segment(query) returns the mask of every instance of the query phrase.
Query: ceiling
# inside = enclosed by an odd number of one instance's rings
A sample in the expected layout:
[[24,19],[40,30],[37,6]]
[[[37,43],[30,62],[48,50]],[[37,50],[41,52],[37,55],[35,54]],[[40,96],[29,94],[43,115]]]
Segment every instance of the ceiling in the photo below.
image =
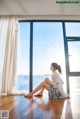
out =
[[[62,1],[60,0],[0,0],[0,15],[80,15],[80,3],[78,4],[69,4],[71,3],[65,4],[60,4],[55,2],[58,1]],[[77,0],[78,1],[80,1],[80,0]],[[76,1],[76,0],[73,0],[75,1]]]

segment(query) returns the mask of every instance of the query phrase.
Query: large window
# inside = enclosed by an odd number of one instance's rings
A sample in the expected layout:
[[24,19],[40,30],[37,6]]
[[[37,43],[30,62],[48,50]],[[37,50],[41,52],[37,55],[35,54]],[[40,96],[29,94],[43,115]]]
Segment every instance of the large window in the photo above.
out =
[[79,36],[80,38],[80,23],[78,22],[67,22],[65,23],[66,29],[66,36],[74,36],[78,37]]
[[70,83],[70,92],[73,93],[80,93],[80,76],[76,76],[74,77],[69,77]]
[[30,47],[29,49],[30,39],[30,23],[28,22],[19,22],[18,26],[19,25],[18,41],[17,58],[17,74],[16,85],[14,89],[14,91],[19,93],[20,91],[20,93],[23,92],[29,92],[29,51]]
[[[17,91],[22,92],[29,92],[29,88],[30,90],[33,88],[34,89],[39,83],[43,81],[45,77],[49,77],[50,78],[51,71],[50,70],[50,65],[52,62],[56,62],[61,65],[62,69],[62,77],[65,85],[63,86],[66,87],[66,72],[65,69],[72,71],[73,73],[76,71],[80,71],[79,60],[80,59],[79,54],[79,48],[80,46],[77,36],[79,39],[80,33],[79,27],[80,25],[79,23],[68,22],[55,22],[50,21],[42,22],[34,21],[28,22],[22,21],[24,22],[19,22],[18,49],[17,71],[17,76],[15,89],[16,93]],[[65,68],[65,60],[64,56],[66,56],[67,62],[66,67],[68,67],[69,68]],[[66,32],[66,34],[65,35],[64,28]],[[72,37],[75,37],[77,40],[76,40]],[[63,23],[65,24],[62,27],[62,25]],[[64,45],[65,38],[66,40],[66,41]],[[64,54],[64,50],[65,48],[65,52]],[[65,28],[63,27],[65,25]],[[62,37],[65,36],[64,38]],[[66,51],[67,49],[67,53]],[[68,60],[69,58],[69,62]],[[76,63],[75,61],[76,59]],[[67,72],[69,72],[68,70]],[[68,81],[67,83],[68,85]],[[32,86],[32,88],[30,87]],[[76,41],[78,42],[75,42]],[[68,75],[69,77],[69,74]],[[69,88],[68,86],[67,87]]]
[[34,23],[33,24],[33,88],[35,88],[39,83],[43,81],[45,77],[49,77],[50,78],[51,71],[50,70],[50,65],[52,62],[56,62],[60,65],[61,65],[64,76],[63,75],[63,80],[66,84],[65,75],[65,66],[64,49],[64,45],[63,34],[62,23],[58,22],[36,22]]
[[75,41],[71,42],[73,41],[70,42],[69,40],[68,45],[69,59],[70,72],[79,72],[80,70],[80,64],[79,66],[80,62],[80,41],[75,42],[77,41]]
[[[56,62],[61,65],[62,69],[64,75],[62,75],[64,83],[65,84],[66,84],[65,75],[66,77],[65,70],[65,66],[64,49],[64,45],[63,34],[62,23],[60,22],[33,22],[33,29],[32,31],[30,29],[30,22],[19,22],[19,27],[18,48],[18,52],[17,69],[17,77],[16,81],[15,92],[29,92],[30,87],[28,87],[33,85],[33,89],[41,82],[43,81],[45,77],[49,77],[50,78],[51,71],[50,70],[50,65],[52,62]],[[30,36],[31,34],[30,31],[32,32],[33,32],[33,37],[31,36],[31,37],[33,41],[33,48],[29,47],[30,45],[31,47],[30,42],[31,41]],[[33,71],[32,74],[30,74],[30,61],[32,61],[33,66],[33,70],[31,69]],[[31,60],[29,59],[31,55],[30,54],[30,49],[32,49],[33,60]],[[32,79],[30,79],[30,76],[28,75],[32,75]],[[31,82],[34,83],[30,85]],[[34,81],[30,81],[30,80],[32,80]]]
[[68,80],[67,78],[68,82],[67,84],[68,88],[68,91],[72,93],[73,92],[79,92],[80,90],[80,85],[78,85],[80,81],[80,22],[65,22],[65,27],[66,33],[65,37],[66,41],[65,44],[66,48],[65,46],[67,52],[66,53],[67,57],[66,59],[67,63],[66,65],[68,72],[67,70],[68,74],[67,72],[68,76]]

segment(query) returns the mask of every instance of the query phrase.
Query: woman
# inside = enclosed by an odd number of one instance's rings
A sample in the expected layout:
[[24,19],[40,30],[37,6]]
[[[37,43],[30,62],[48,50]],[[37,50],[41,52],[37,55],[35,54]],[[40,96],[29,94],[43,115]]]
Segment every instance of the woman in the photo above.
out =
[[34,94],[40,90],[41,91],[34,96],[42,96],[43,94],[44,89],[47,89],[48,90],[49,98],[66,98],[67,97],[64,91],[63,86],[63,82],[61,78],[60,77],[59,73],[61,73],[61,69],[60,65],[59,65],[56,63],[52,63],[50,67],[51,72],[52,70],[51,81],[47,78],[41,83],[31,92],[24,97],[31,98],[33,97],[33,93]]

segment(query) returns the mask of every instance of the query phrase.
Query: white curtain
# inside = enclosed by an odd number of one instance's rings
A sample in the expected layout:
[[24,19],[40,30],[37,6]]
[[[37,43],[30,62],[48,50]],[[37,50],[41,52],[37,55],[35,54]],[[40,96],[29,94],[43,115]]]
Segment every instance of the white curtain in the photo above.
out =
[[17,53],[17,33],[18,21],[16,17],[3,17],[5,18],[0,18],[0,68],[1,66],[0,71],[0,91],[1,93],[12,94],[12,90],[15,84],[16,71],[16,67]]

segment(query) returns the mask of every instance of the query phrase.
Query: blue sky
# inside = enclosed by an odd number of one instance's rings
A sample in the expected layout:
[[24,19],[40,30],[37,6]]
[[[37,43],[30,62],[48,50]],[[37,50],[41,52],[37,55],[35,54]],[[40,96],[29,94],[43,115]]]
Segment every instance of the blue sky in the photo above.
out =
[[79,36],[80,38],[80,23],[72,23],[66,22],[65,26],[66,24],[66,35],[69,36]]
[[[50,65],[52,62],[56,62],[60,63],[59,59],[58,61],[58,56],[60,57],[59,55],[62,53],[59,53],[63,51],[60,49],[63,49],[62,44],[63,35],[62,34],[62,24],[60,23],[34,23],[34,30],[33,34],[34,34],[33,38],[34,42],[33,47],[34,45],[33,50],[33,55],[34,53],[33,60],[34,60],[33,63],[34,71],[33,69],[34,74],[36,73],[40,73],[38,74],[43,73],[41,74],[49,73],[50,71]],[[59,48],[59,46],[61,43],[61,48]]]
[[17,69],[17,73],[20,74],[29,74],[29,48],[30,40],[29,42],[30,36],[30,24],[28,23],[19,23],[19,27],[18,40],[18,54]]

